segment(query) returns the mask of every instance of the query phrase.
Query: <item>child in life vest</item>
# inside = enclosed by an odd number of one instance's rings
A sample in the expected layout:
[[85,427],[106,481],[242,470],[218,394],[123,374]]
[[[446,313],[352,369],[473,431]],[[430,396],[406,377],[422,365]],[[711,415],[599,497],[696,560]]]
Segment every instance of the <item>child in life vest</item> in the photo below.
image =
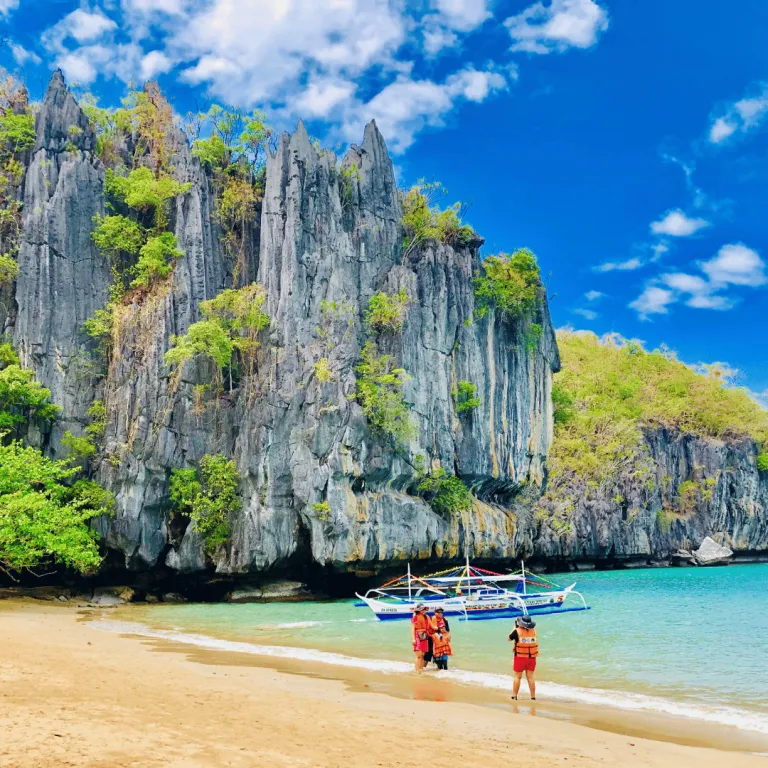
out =
[[514,645],[514,661],[513,665],[514,677],[512,700],[517,700],[523,674],[525,674],[528,683],[531,699],[535,700],[536,696],[535,675],[536,663],[539,652],[538,638],[535,629],[536,623],[527,615],[516,618],[515,629],[509,634],[509,639]]
[[437,608],[435,614],[435,621],[436,631],[433,637],[433,656],[438,670],[448,670],[448,657],[452,655],[452,650],[450,642],[451,637],[448,622],[444,617],[442,608]]

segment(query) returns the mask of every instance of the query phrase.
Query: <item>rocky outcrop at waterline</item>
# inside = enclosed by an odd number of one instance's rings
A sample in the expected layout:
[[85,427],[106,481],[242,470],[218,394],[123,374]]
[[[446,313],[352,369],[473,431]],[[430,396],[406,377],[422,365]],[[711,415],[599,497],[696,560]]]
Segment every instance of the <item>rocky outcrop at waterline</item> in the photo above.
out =
[[[119,325],[106,366],[82,325],[110,298],[111,266],[92,241],[93,218],[105,212],[104,169],[90,125],[57,72],[36,118],[36,142],[25,158],[22,236],[13,304],[5,322],[24,366],[32,369],[64,411],[49,433],[32,428],[28,439],[61,458],[64,432],[82,433],[90,403],[103,400],[108,419],[89,473],[116,496],[116,515],[99,521],[110,568],[169,573],[181,581],[212,573],[224,579],[269,571],[293,572],[311,566],[337,572],[368,573],[414,561],[457,561],[468,555],[484,562],[510,561],[523,556],[558,562],[588,560],[609,563],[668,557],[679,548],[695,548],[707,534],[738,552],[768,549],[766,473],[756,471],[753,443],[719,442],[656,430],[645,434],[659,477],[653,491],[628,472],[610,498],[594,499],[583,489],[566,525],[555,525],[537,502],[547,483],[547,455],[553,439],[551,388],[560,361],[543,287],[534,313],[517,321],[491,311],[477,318],[474,281],[482,238],[475,236],[450,245],[431,239],[405,250],[401,198],[383,136],[373,122],[342,159],[315,146],[301,123],[293,135],[282,134],[267,161],[263,198],[244,230],[236,267],[225,244],[212,178],[179,131],[168,135],[171,174],[189,187],[172,202],[168,226],[183,253],[168,279],[151,291],[128,294],[119,308]],[[270,323],[252,371],[221,393],[204,389],[215,377],[209,362],[193,361],[174,373],[164,361],[173,339],[201,318],[200,305],[236,283],[260,282]],[[399,446],[372,428],[355,397],[358,362],[371,333],[364,320],[369,301],[376,292],[395,294],[403,289],[409,300],[401,330],[377,334],[377,348],[411,376],[402,388],[416,431]],[[170,509],[169,482],[172,469],[196,465],[209,453],[235,460],[242,503],[227,544],[209,553],[193,527]],[[440,468],[461,478],[473,493],[472,509],[440,515],[417,490],[419,476]],[[706,485],[689,510],[670,510],[667,496],[692,480]],[[473,383],[480,404],[464,413],[457,408],[456,389],[461,381]],[[316,374],[323,359],[331,376]]]
[[519,551],[531,553],[539,558],[566,563],[590,562],[606,565],[657,564],[690,564],[690,558],[675,557],[678,550],[693,552],[708,537],[742,555],[757,555],[768,550],[768,473],[757,468],[758,448],[752,440],[706,438],[660,427],[644,429],[643,467],[631,463],[618,473],[610,490],[596,497],[585,482],[562,490],[567,499],[567,515],[562,514],[563,502],[545,498],[528,511],[516,543]]

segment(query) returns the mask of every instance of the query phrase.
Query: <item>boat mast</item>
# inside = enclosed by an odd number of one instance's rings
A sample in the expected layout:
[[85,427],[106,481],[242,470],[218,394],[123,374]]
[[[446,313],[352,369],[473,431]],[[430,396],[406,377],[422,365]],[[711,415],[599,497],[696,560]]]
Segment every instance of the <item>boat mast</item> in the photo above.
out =
[[525,571],[524,560],[521,560],[521,573],[523,581],[523,594],[527,594],[525,575]]
[[466,555],[466,566],[467,588],[467,593],[470,597],[472,593],[472,579],[471,575],[470,566],[469,550],[467,548]]
[[408,579],[408,594],[410,600],[411,598],[411,574],[410,563],[408,563],[407,571]]

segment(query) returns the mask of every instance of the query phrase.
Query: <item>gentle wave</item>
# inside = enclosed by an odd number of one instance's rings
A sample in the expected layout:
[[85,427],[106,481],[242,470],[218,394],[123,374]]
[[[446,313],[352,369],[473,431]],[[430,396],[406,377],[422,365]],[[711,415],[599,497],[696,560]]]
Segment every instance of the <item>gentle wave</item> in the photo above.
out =
[[307,628],[321,625],[327,623],[322,621],[299,621],[295,622],[280,623],[272,626],[259,626],[258,629],[292,629]]
[[[680,702],[659,697],[589,688],[537,681],[537,689],[548,698],[600,706],[608,706],[624,710],[662,712],[674,716],[731,726],[743,730],[768,734],[768,716],[758,713],[731,707],[713,707],[690,702]],[[208,636],[169,630],[153,629],[140,623],[105,620],[90,622],[90,626],[100,630],[166,640],[210,650],[217,650],[278,658],[315,662],[392,674],[412,673],[413,665],[404,662],[376,659],[368,659],[314,649],[257,644],[219,639]],[[442,674],[454,682],[497,690],[510,691],[512,683],[512,676],[454,669]],[[286,626],[309,625],[322,622],[297,622]]]

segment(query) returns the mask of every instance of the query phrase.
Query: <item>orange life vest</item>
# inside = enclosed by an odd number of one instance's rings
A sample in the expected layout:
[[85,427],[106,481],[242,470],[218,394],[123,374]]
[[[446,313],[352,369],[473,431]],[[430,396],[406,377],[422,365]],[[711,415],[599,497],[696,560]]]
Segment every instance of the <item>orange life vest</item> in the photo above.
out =
[[527,658],[533,658],[537,657],[539,652],[537,636],[535,629],[528,629],[521,627],[516,627],[518,639],[515,645],[515,656]]
[[443,656],[452,656],[452,651],[450,643],[450,633],[443,632],[440,637],[437,633],[433,637],[433,654],[435,658]]
[[[414,635],[418,640],[426,639],[427,635],[432,633],[433,629],[432,621],[430,619],[426,614],[421,613],[415,614],[412,620]],[[424,637],[419,637],[422,633]]]

